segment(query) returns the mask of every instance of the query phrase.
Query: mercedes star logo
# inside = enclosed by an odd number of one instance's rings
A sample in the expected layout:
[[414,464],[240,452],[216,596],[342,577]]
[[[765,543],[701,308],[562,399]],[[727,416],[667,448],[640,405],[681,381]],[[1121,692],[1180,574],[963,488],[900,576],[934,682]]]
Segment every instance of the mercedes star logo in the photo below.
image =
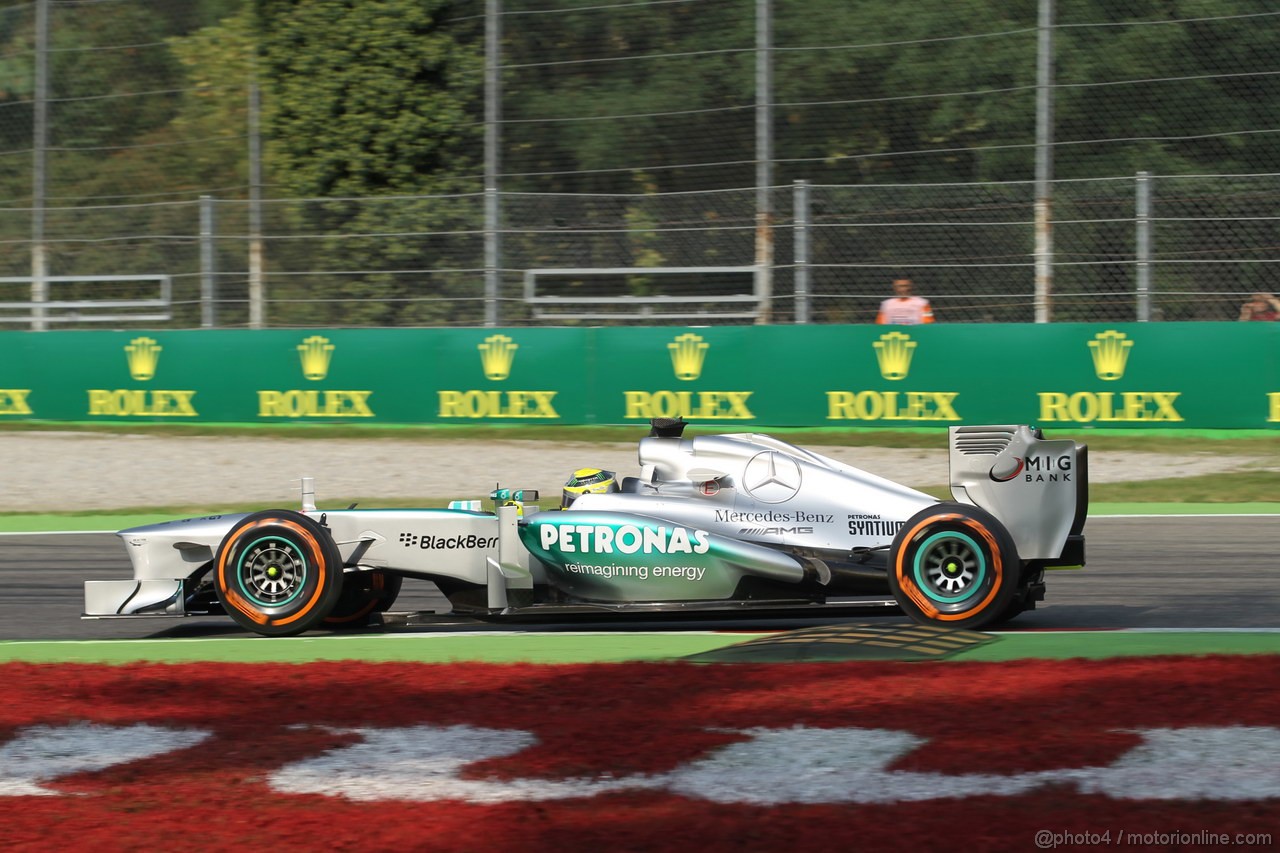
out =
[[754,456],[746,465],[743,477],[743,488],[745,492],[762,503],[782,503],[794,497],[800,489],[802,478],[801,470],[795,460],[784,454],[773,451],[765,451]]

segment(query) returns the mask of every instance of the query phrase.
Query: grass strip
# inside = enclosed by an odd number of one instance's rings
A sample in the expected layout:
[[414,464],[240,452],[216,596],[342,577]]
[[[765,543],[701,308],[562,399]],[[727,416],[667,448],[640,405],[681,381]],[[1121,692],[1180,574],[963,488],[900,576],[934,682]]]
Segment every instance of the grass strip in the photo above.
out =
[[998,662],[1029,658],[1039,659],[1106,658],[1139,656],[1237,654],[1280,654],[1280,631],[1164,631],[1122,630],[1118,631],[1051,631],[999,634],[997,642],[989,643],[956,653],[948,660]]
[[464,661],[499,663],[600,663],[675,659],[768,635],[761,633],[679,632],[609,632],[534,634],[516,631],[496,633],[425,633],[409,635],[309,636],[286,638],[208,638],[83,641],[0,641],[0,662],[124,664],[134,662],[177,663],[204,661],[263,663],[300,663],[344,660],[437,663]]
[[[456,662],[577,664],[673,660],[768,636],[773,632],[618,632],[541,634],[516,632],[387,635],[344,637],[149,639],[145,640],[0,642],[0,662],[125,664],[134,662],[181,663],[208,661],[251,663],[302,663],[345,660],[438,663]],[[947,660],[1000,662],[1022,659],[1090,659],[1138,656],[1280,653],[1280,631],[1198,631],[1015,632],[997,635],[997,641],[954,654]]]
[[1110,502],[1090,504],[1089,516],[1138,515],[1267,515],[1280,514],[1280,502],[1261,502],[1185,503],[1163,502]]
[[117,514],[85,515],[41,514],[0,516],[0,534],[83,532],[113,532],[130,527],[175,520],[180,517],[172,514],[146,513],[142,514]]
[[[330,422],[286,423],[230,423],[206,422],[185,424],[145,422],[135,420],[76,422],[31,420],[0,422],[0,432],[74,432],[78,433],[273,437],[282,440],[311,439],[333,439],[450,441],[527,440],[598,442],[633,442],[648,432],[647,423],[533,425],[529,424],[358,424]],[[1100,428],[1070,426],[1044,430],[1046,439],[1070,438],[1087,444],[1094,450],[1247,452],[1260,450],[1273,455],[1279,428],[1234,429],[1176,428]],[[743,425],[744,429],[772,434],[799,445],[928,448],[945,449],[946,431],[938,426],[885,428],[879,427],[772,426],[759,424]],[[689,423],[684,437],[720,434],[725,430],[719,425]]]

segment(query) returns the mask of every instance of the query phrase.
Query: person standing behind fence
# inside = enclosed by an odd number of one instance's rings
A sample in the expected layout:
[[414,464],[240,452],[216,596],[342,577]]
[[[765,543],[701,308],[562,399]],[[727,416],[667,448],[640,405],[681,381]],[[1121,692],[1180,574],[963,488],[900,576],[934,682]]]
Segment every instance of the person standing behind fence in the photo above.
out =
[[1239,318],[1240,321],[1273,321],[1280,320],[1280,300],[1271,294],[1264,292],[1254,293],[1251,299],[1242,305]]
[[876,324],[912,325],[936,322],[928,299],[913,294],[913,281],[907,278],[898,278],[893,283],[895,296],[884,300],[881,304],[876,319]]

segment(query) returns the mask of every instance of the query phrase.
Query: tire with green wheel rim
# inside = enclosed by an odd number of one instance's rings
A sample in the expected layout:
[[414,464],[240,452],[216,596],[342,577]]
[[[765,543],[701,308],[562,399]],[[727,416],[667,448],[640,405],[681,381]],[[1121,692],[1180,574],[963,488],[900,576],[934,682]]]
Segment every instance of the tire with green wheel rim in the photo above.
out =
[[1012,537],[998,520],[985,510],[965,504],[946,502],[924,509],[908,519],[891,546],[888,571],[891,591],[906,614],[917,622],[963,629],[978,629],[997,622],[1005,616],[1018,588],[1021,565]]
[[219,600],[228,614],[244,629],[266,636],[291,636],[318,627],[333,609],[342,591],[343,573],[341,556],[328,532],[308,516],[289,510],[268,510],[249,515],[237,523],[222,540],[214,560],[214,584]]
[[379,570],[372,571],[351,572],[345,573],[341,595],[337,602],[323,622],[322,627],[332,630],[347,630],[367,627],[375,613],[386,612],[396,600],[402,585],[402,577]]

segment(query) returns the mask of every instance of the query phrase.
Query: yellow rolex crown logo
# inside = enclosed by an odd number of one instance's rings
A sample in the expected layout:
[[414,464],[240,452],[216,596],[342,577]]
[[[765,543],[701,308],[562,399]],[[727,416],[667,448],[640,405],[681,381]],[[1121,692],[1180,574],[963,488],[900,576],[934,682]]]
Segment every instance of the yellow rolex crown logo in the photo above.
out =
[[134,339],[124,348],[131,377],[135,380],[140,381],[150,380],[154,377],[162,347],[153,339],[148,337],[140,337]]
[[873,344],[882,377],[889,380],[902,380],[908,375],[913,352],[917,345],[906,333],[892,332],[883,335]]
[[321,380],[326,377],[329,367],[334,347],[328,339],[322,336],[316,335],[307,338],[297,346],[304,376],[309,380]]
[[1126,334],[1113,330],[1107,330],[1096,335],[1094,339],[1087,344],[1091,350],[1095,371],[1099,379],[1110,381],[1120,379],[1124,374],[1130,349],[1133,345],[1133,341],[1127,339]]
[[692,333],[677,336],[673,342],[667,344],[670,353],[676,377],[683,381],[689,381],[697,379],[701,374],[706,352],[710,345],[699,336]]
[[482,365],[486,378],[494,381],[508,379],[516,350],[520,347],[509,337],[501,334],[488,337],[478,347],[481,354]]

